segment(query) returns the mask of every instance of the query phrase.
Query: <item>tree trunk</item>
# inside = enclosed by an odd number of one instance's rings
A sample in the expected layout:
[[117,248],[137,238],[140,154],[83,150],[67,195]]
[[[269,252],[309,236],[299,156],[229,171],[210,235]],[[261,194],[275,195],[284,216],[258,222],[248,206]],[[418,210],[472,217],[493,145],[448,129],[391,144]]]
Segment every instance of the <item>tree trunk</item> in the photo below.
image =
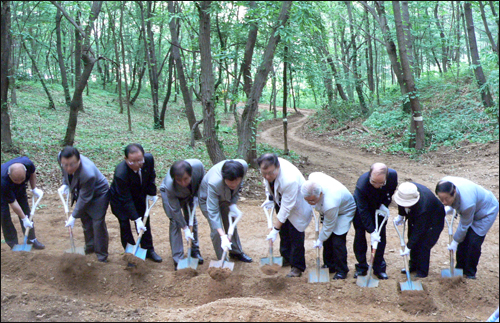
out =
[[[241,66],[241,70],[243,77],[243,89],[248,99],[249,97],[252,86],[251,71],[251,65],[253,54],[254,49],[257,38],[258,28],[256,22],[250,23],[250,28],[245,49],[243,61]],[[255,10],[256,6],[255,1],[249,1],[249,10]]]
[[470,47],[469,43],[469,39],[467,29],[467,25],[465,19],[464,9],[462,8],[461,14],[462,22],[464,28],[464,32],[466,45],[467,52],[468,64],[470,66],[472,65],[471,58]]
[[362,83],[360,79],[360,75],[358,74],[357,59],[356,35],[354,32],[354,28],[352,16],[351,1],[345,1],[346,7],[347,5],[350,26],[351,38],[351,45],[353,49],[353,54],[352,58],[353,66],[353,74],[355,82],[355,87],[358,97],[361,109],[361,113],[367,117],[369,111],[363,96],[362,87]]
[[[176,69],[176,80],[178,79],[181,90],[183,96],[186,113],[189,124],[189,129],[192,129],[196,121],[196,117],[193,109],[192,98],[189,94],[189,89],[186,80],[183,65],[180,54],[178,38],[177,36],[176,19],[170,19],[169,26],[171,35],[172,45],[172,54],[174,58]],[[171,15],[175,15],[175,11],[173,1],[168,1],[168,9]],[[195,139],[201,139],[201,133],[197,127],[195,134]],[[208,125],[205,121],[205,127]]]
[[[74,47],[75,45],[74,52],[75,52],[74,59],[74,76],[75,84],[78,84],[80,82],[82,70],[81,71],[82,51],[82,38],[79,30],[75,29],[74,34],[75,32],[75,42]],[[78,11],[76,15],[76,23],[81,26],[80,17],[81,13]],[[83,101],[81,105],[81,106],[78,107],[79,111],[83,111]]]
[[115,66],[117,82],[117,89],[119,96],[119,105],[120,107],[119,114],[123,114],[123,102],[122,95],[121,72],[121,67],[120,61],[121,61],[118,49],[118,43],[116,35],[115,24],[115,18],[117,17],[111,14],[111,10],[107,6],[108,12],[108,14],[110,18],[110,28],[112,32],[113,41],[114,45],[115,57],[116,62],[118,62],[118,66]]
[[130,107],[130,101],[128,87],[127,75],[125,59],[125,49],[123,33],[123,28],[124,24],[123,20],[124,16],[124,10],[125,2],[122,2],[121,5],[120,9],[121,13],[120,20],[120,32],[119,36],[121,41],[122,59],[124,71],[123,76],[124,74],[125,93],[125,97],[127,108],[128,132],[132,132],[131,114]]
[[439,20],[438,13],[439,2],[436,2],[435,9],[434,7],[434,12],[435,22],[440,32],[441,45],[442,55],[442,64],[443,72],[445,73],[447,72],[448,60],[448,50],[446,44],[447,43],[445,34],[444,33],[443,28]]
[[481,15],[485,30],[486,33],[490,42],[493,52],[497,52],[497,46],[489,29],[484,9],[484,5],[482,1],[478,1],[480,6]]
[[[347,101],[348,101],[348,97],[345,93],[343,88],[339,81],[339,76],[336,69],[335,64],[324,42],[322,42],[319,47],[320,50],[326,58],[331,70],[333,74],[333,77],[335,81],[337,89],[342,100]],[[332,101],[333,99],[333,88],[331,89],[332,93]],[[331,83],[331,79],[329,83],[331,88]],[[333,108],[333,100],[332,103],[331,107]],[[329,90],[327,88],[327,94]],[[330,99],[329,97],[329,101],[330,103]],[[329,73],[326,74],[329,75]]]
[[2,150],[6,151],[12,147],[12,138],[10,126],[10,121],[8,99],[9,80],[8,76],[11,44],[11,35],[10,31],[11,27],[11,18],[10,1],[1,1],[1,29],[0,27],[1,34],[1,60],[0,79],[1,85],[0,89],[1,119],[1,136]]
[[215,126],[215,106],[213,101],[214,87],[214,81],[211,50],[210,27],[210,13],[209,11],[212,1],[202,1],[199,5],[199,37],[198,37],[200,49],[201,71],[201,77],[200,88],[202,104],[204,108],[204,122],[203,133],[208,153],[213,164],[215,164],[225,159],[224,153],[219,143]]
[[478,51],[475,33],[475,31],[472,13],[470,1],[469,3],[468,1],[464,3],[464,9],[465,17],[467,25],[467,30],[472,61],[474,68],[474,72],[478,85],[480,89],[482,101],[485,107],[492,107],[494,104],[494,102],[490,92],[489,87],[486,83],[486,79],[483,72]]
[[256,116],[258,109],[258,104],[268,75],[272,65],[274,55],[280,36],[277,32],[277,28],[283,28],[289,17],[289,11],[293,1],[283,1],[281,11],[277,22],[271,31],[271,35],[263,55],[262,62],[257,71],[251,91],[242,116],[242,120],[238,136],[238,155],[243,157],[248,163],[255,167],[256,165],[256,151],[251,149],[256,139]]
[[[146,67],[146,63],[145,61],[138,76],[138,86],[135,94],[130,100],[130,104],[133,105],[134,105],[141,91],[142,85],[142,81],[145,73]],[[128,93],[130,98],[130,94],[132,93]],[[129,91],[131,92],[131,90]]]
[[[403,24],[403,29],[405,37],[405,42],[410,69],[412,71],[412,75],[415,75],[414,63],[413,54],[413,38],[411,34],[411,25],[409,16],[408,1],[401,1],[402,16]],[[412,118],[410,121],[410,132],[415,134],[415,124]],[[406,113],[411,113],[411,107],[408,105],[404,105],[402,110]]]
[[61,10],[63,14],[85,38],[84,45],[82,49],[81,58],[84,64],[84,69],[79,82],[76,84],[72,100],[70,104],[70,112],[67,130],[63,143],[64,146],[73,146],[77,123],[77,117],[79,111],[83,105],[83,97],[82,95],[91,73],[94,65],[98,58],[94,58],[92,49],[90,45],[90,34],[93,29],[93,25],[101,10],[102,5],[102,1],[94,1],[89,15],[89,19],[84,32],[81,27],[81,26],[71,19],[71,18],[63,8],[55,1],[51,1],[51,3]]
[[420,151],[425,148],[425,139],[423,119],[422,120],[420,101],[419,103],[418,94],[414,82],[413,76],[410,67],[408,58],[404,32],[403,28],[399,1],[392,1],[393,7],[397,38],[399,47],[399,51],[403,73],[404,81],[407,88],[407,92],[409,96],[410,103],[412,110],[412,116],[414,120],[416,129],[415,150]]
[[174,61],[172,53],[172,47],[171,47],[167,55],[169,55],[168,62],[168,66],[167,91],[162,105],[162,109],[160,115],[160,124],[162,129],[165,129],[164,120],[165,122],[165,115],[168,103],[170,99],[173,80],[173,69]]
[[55,105],[51,95],[47,88],[43,78],[39,71],[38,66],[37,68],[36,62],[34,58],[28,50],[25,44],[24,40],[22,40],[22,44],[28,56],[32,62],[32,66],[40,81],[49,101],[49,105],[48,108],[51,109],[55,109]]
[[373,50],[372,47],[372,38],[370,32],[370,25],[368,17],[368,11],[365,7],[365,12],[366,26],[366,30],[367,34],[366,38],[367,44],[366,56],[367,56],[366,62],[367,68],[367,77],[369,89],[371,93],[372,98],[375,91],[374,76]]
[[283,122],[284,144],[284,154],[288,156],[289,152],[287,141],[287,128],[288,124],[287,119],[287,97],[288,93],[287,82],[287,69],[288,61],[287,63],[288,57],[288,47],[289,46],[285,45],[284,52],[284,60],[283,83],[283,94],[282,117]]
[[151,25],[151,20],[152,16],[151,11],[151,6],[152,4],[149,0],[147,3],[147,23],[145,23],[144,14],[144,10],[143,6],[142,1],[138,1],[141,11],[141,20],[143,32],[143,36],[146,60],[147,61],[150,81],[152,101],[153,106],[154,122],[154,128],[157,129],[160,127],[159,116],[159,99],[158,94],[159,90],[156,55],[154,41],[153,33]]
[[62,51],[61,26],[60,28],[61,18],[61,12],[58,8],[56,15],[56,25],[57,43],[57,47],[58,61],[61,75],[62,87],[63,87],[66,104],[69,107],[71,100],[68,83],[66,69],[64,61],[64,57]]

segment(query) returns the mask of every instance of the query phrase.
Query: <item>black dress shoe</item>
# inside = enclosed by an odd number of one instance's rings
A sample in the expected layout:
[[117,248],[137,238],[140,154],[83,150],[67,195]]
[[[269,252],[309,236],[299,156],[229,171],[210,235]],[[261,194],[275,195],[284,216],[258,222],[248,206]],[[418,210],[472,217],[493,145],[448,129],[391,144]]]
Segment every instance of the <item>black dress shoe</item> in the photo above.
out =
[[146,258],[148,258],[154,261],[155,262],[160,263],[162,262],[162,258],[153,250],[148,250],[146,254]]
[[381,273],[374,273],[376,277],[377,276],[380,280],[386,280],[388,279],[388,275],[384,272],[379,272]]
[[240,253],[242,254],[230,254],[230,258],[234,258],[239,260],[240,261],[248,263],[251,263],[253,261],[252,258],[251,258],[244,253]]
[[333,280],[342,280],[346,279],[347,275],[347,273],[338,272],[334,275]]
[[320,267],[323,268],[328,268],[330,274],[335,273],[336,273],[336,270],[334,268],[330,268],[325,264],[324,264]]
[[359,271],[357,270],[354,274],[354,278],[357,278],[359,276],[365,276],[367,275],[367,271]]
[[175,260],[173,261],[174,265],[174,270],[177,271],[177,268],[178,264]]
[[417,278],[426,278],[427,276],[428,275],[422,274],[417,273],[415,276]]
[[200,265],[204,263],[204,260],[201,255],[199,251],[192,251],[191,253],[191,257],[193,258],[197,258],[198,260],[198,264],[200,264]]
[[28,244],[32,244],[34,249],[40,250],[45,249],[45,245],[44,245],[41,243],[35,238],[34,240],[30,241],[28,241]]

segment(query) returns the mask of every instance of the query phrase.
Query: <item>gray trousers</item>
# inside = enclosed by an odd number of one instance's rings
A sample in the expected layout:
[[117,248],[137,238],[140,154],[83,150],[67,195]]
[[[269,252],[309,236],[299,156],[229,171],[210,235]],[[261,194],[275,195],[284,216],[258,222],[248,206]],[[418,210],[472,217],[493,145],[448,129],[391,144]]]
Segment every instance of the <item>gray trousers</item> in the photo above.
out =
[[95,204],[92,208],[92,214],[86,211],[81,217],[81,219],[85,241],[85,254],[95,253],[99,261],[103,261],[107,259],[108,255],[108,251],[109,237],[105,220],[106,211],[109,204],[109,192],[95,200]]
[[[216,255],[217,259],[221,260],[222,258],[223,251],[221,247],[221,239],[219,234],[217,230],[211,227],[211,238]],[[237,228],[235,228],[233,235],[231,239],[231,250],[229,250],[229,254],[238,255],[243,253],[241,244],[238,233]],[[229,221],[228,217],[229,213],[229,202],[224,202],[219,204],[223,227],[227,234],[229,227]],[[205,217],[208,219],[208,214],[206,210],[206,204],[205,207],[200,207]]]
[[[167,216],[170,220],[169,233],[169,237],[171,249],[172,257],[177,264],[184,256],[183,239],[184,232],[182,227],[174,219],[170,217],[168,212],[166,212]],[[191,244],[191,253],[199,252],[198,227],[198,223],[196,215],[194,213],[193,222],[193,226],[192,231],[194,238]],[[193,206],[192,199],[188,198],[180,201],[181,206],[186,223],[189,225],[189,213],[187,209],[188,202],[191,209]],[[162,198],[164,193],[162,191]]]

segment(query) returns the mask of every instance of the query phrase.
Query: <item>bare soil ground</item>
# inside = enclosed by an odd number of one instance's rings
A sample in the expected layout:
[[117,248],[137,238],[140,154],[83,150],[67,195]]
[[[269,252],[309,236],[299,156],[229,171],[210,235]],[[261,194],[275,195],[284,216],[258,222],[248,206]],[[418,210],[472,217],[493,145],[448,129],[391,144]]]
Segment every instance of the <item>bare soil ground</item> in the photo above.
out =
[[[275,275],[267,275],[260,270],[259,258],[268,256],[266,240],[267,226],[264,212],[259,208],[264,196],[259,174],[251,170],[239,206],[245,215],[238,225],[244,251],[255,260],[250,264],[236,262],[234,271],[227,280],[217,281],[208,276],[208,265],[215,255],[210,239],[208,223],[198,209],[200,247],[206,262],[197,269],[176,272],[172,263],[168,233],[169,222],[159,202],[151,212],[152,230],[156,252],[165,260],[159,264],[147,261],[133,270],[127,269],[120,242],[118,221],[109,209],[106,216],[110,239],[108,264],[98,263],[94,255],[78,256],[63,253],[69,246],[68,232],[64,227],[64,212],[58,196],[48,189],[35,216],[37,236],[46,246],[45,250],[26,253],[11,252],[6,244],[1,244],[1,321],[272,321],[484,321],[499,305],[499,219],[485,238],[476,280],[449,280],[440,278],[440,270],[448,266],[447,235],[445,231],[432,251],[429,277],[421,280],[425,290],[421,292],[400,292],[398,283],[407,280],[399,271],[403,264],[399,252],[399,241],[393,227],[387,230],[388,241],[386,251],[389,280],[381,281],[378,288],[359,288],[353,278],[355,259],[352,249],[354,229],[347,236],[349,273],[348,280],[316,284],[308,284],[307,271],[303,277],[294,279],[284,278],[290,267],[279,268]],[[356,144],[306,133],[307,111],[289,118],[289,148],[302,155],[299,167],[306,177],[313,171],[322,171],[341,181],[353,192],[357,178],[375,161],[382,161],[398,171],[400,181],[416,181],[432,189],[440,178],[446,175],[462,176],[470,179],[499,195],[499,143],[466,147],[451,151],[444,150],[428,154],[419,161],[393,155],[381,155],[359,149]],[[262,123],[259,140],[283,149],[281,119]],[[314,230],[312,222],[306,231],[306,259],[309,271],[315,267]],[[82,226],[78,222],[74,229],[77,246],[83,246]],[[392,204],[390,216],[395,216],[398,210]],[[19,221],[14,219],[17,229]]]

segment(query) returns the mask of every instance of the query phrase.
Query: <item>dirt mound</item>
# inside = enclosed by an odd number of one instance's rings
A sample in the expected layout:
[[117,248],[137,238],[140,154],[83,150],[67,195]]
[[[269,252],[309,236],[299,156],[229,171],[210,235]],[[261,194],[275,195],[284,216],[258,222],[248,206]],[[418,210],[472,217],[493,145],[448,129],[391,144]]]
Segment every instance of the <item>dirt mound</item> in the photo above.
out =
[[402,310],[411,314],[429,314],[435,312],[437,308],[432,298],[427,291],[412,291],[405,291],[401,292],[398,303],[401,307]]
[[260,268],[263,273],[267,275],[274,275],[280,271],[281,266],[277,265],[278,264],[275,264],[271,265],[265,265]]
[[88,276],[92,274],[95,267],[92,267],[91,263],[88,258],[82,255],[76,254],[65,253],[60,257],[59,262],[59,268],[60,272],[64,273],[64,274],[73,276],[73,278],[85,276]]
[[208,272],[209,276],[213,279],[217,281],[223,281],[227,279],[231,274],[231,270],[227,268],[221,268],[211,267],[208,270]]
[[448,290],[449,289],[463,288],[463,285],[465,282],[464,278],[460,276],[456,277],[448,278],[444,278],[442,277],[438,279],[439,283],[443,288],[444,289]]
[[184,280],[192,278],[198,275],[198,273],[195,269],[191,268],[186,268],[178,270],[177,270],[175,274],[176,278],[181,279],[179,280]]

